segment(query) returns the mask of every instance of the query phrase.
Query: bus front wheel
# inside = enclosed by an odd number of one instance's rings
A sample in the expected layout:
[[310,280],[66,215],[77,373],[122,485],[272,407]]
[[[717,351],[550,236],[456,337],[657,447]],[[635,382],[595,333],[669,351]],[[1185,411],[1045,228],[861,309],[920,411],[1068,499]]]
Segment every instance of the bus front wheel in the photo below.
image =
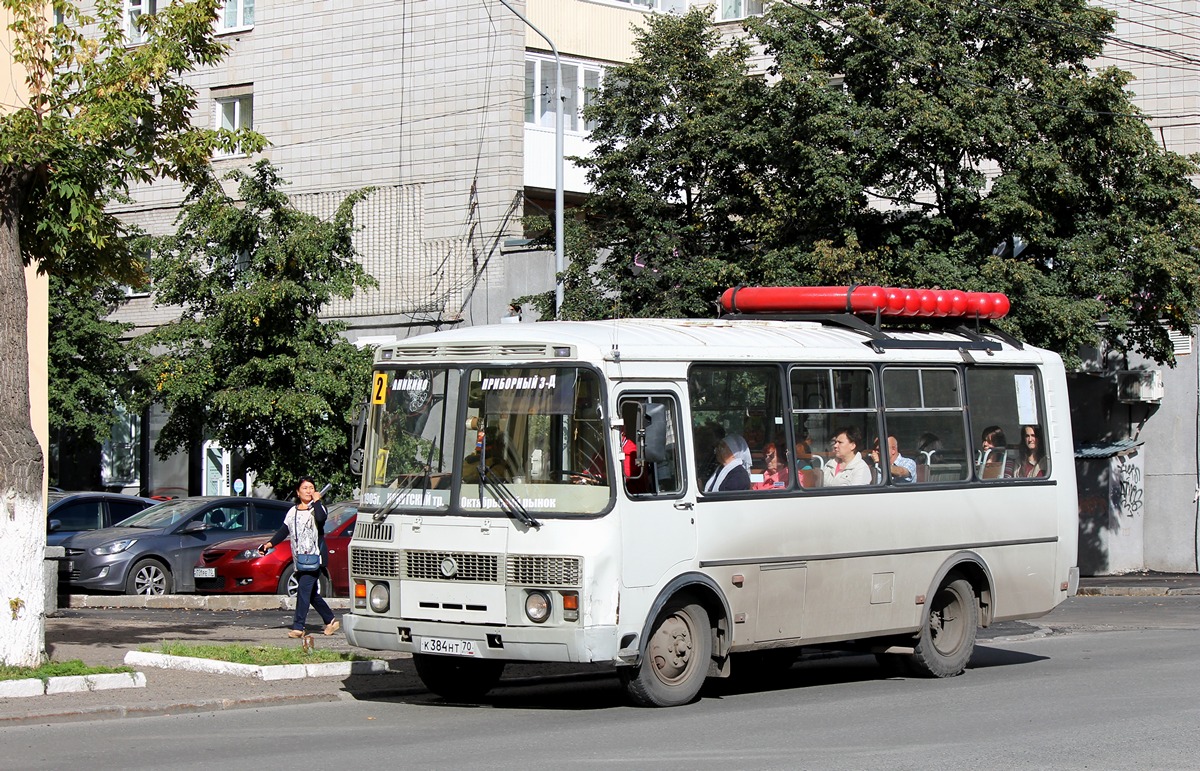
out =
[[707,675],[712,652],[712,632],[708,615],[704,608],[691,597],[681,596],[669,600],[657,616],[643,655],[637,667],[620,668],[621,679],[634,702],[642,706],[666,707],[686,704],[696,697]]
[[914,668],[920,673],[940,678],[957,676],[964,671],[973,653],[979,619],[979,611],[972,585],[959,575],[951,574],[932,598],[915,646],[912,661]]
[[423,684],[432,692],[448,701],[465,702],[478,700],[485,696],[499,681],[504,669],[504,662],[490,659],[478,659],[415,653],[413,657],[414,667]]

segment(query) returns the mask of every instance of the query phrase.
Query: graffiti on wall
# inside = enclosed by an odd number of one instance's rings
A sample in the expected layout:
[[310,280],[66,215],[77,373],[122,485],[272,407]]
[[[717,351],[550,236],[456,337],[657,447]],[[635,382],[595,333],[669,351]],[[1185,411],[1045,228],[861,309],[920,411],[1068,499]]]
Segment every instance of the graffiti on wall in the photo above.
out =
[[1116,455],[1110,459],[1110,492],[1114,510],[1122,517],[1135,517],[1141,515],[1144,499],[1144,477],[1142,456],[1140,452],[1135,451]]

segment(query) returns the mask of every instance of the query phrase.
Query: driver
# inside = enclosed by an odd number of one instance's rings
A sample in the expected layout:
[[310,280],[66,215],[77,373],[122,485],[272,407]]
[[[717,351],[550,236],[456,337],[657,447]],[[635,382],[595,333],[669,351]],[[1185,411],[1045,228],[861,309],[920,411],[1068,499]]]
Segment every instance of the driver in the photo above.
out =
[[511,482],[514,474],[507,461],[507,444],[501,431],[493,425],[478,431],[474,453],[464,458],[463,481],[473,483],[480,481],[480,464],[481,458],[486,467],[488,477],[503,482]]

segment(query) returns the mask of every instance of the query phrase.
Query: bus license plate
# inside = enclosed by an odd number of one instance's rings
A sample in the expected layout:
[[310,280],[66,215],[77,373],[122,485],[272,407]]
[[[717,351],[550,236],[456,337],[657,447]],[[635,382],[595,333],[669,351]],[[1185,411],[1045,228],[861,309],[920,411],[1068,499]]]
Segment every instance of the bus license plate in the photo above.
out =
[[478,656],[479,652],[475,641],[439,638],[422,638],[420,648],[422,653],[462,656]]
[[216,578],[216,572],[215,568],[206,568],[196,567],[194,570],[194,578]]

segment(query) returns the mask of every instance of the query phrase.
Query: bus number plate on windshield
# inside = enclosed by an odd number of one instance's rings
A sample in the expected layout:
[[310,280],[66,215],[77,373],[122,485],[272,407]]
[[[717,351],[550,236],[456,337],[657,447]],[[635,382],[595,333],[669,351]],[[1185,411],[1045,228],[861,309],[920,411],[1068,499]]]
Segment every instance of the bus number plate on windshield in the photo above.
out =
[[468,640],[463,640],[439,638],[421,638],[420,652],[448,655],[465,656],[478,656],[479,652],[475,642]]

